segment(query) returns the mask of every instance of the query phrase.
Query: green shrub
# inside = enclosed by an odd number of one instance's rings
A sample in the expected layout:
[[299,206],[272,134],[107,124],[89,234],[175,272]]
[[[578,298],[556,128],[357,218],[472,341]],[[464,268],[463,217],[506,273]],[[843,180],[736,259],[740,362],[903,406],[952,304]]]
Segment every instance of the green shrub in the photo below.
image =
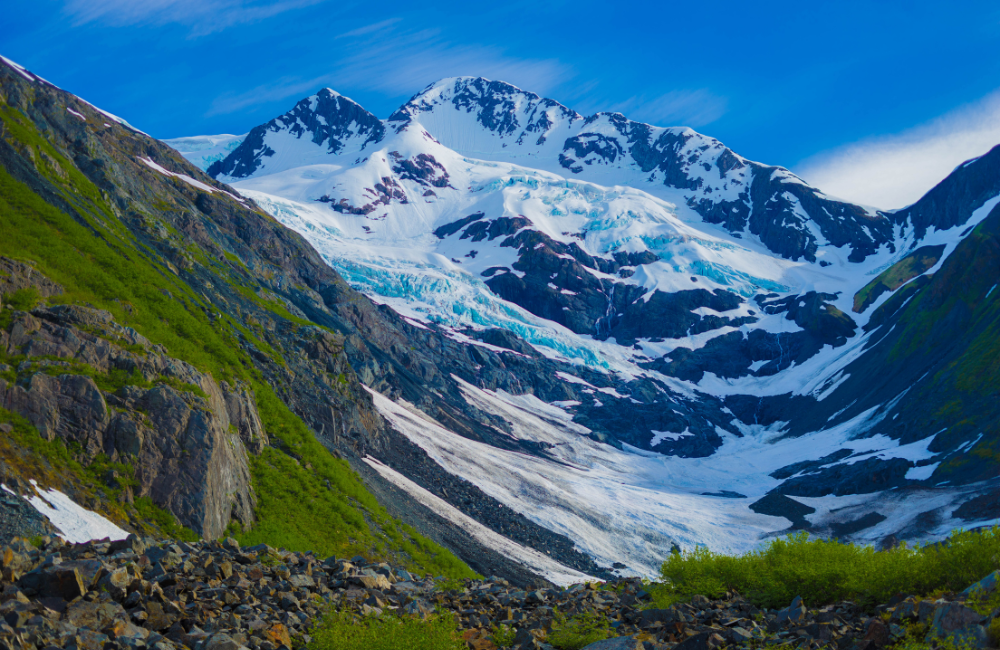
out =
[[565,615],[557,611],[554,617],[551,630],[548,635],[548,642],[560,650],[579,650],[592,643],[606,639],[611,637],[613,632],[607,617],[596,613],[585,612],[567,619]]
[[494,644],[501,648],[508,648],[513,646],[516,635],[516,629],[506,625],[495,626],[494,624],[490,637]]
[[448,578],[444,580],[438,580],[435,584],[435,590],[440,592],[459,591],[465,589],[465,584],[464,580],[457,578]]
[[381,617],[369,616],[360,619],[348,612],[329,612],[310,632],[313,640],[309,647],[313,650],[463,650],[466,646],[459,635],[455,618],[451,615],[433,615],[426,620],[410,617],[401,617],[387,614]]
[[938,589],[961,590],[996,569],[1000,550],[1000,528],[972,532],[956,531],[946,543],[917,547],[902,546],[877,553],[873,547],[840,543],[836,540],[812,539],[804,532],[773,540],[761,549],[739,556],[729,556],[712,552],[704,548],[670,556],[661,567],[662,584],[652,591],[660,607],[699,594],[714,598],[729,590],[735,590],[759,606],[771,608],[787,606],[794,597],[801,596],[811,607],[850,599],[868,608],[884,602],[896,593],[925,594]]
[[201,538],[193,531],[181,525],[176,519],[172,513],[154,504],[150,497],[141,497],[135,499],[133,504],[137,513],[144,519],[155,523],[169,538],[190,542],[197,541]]
[[9,305],[17,310],[24,311],[29,311],[35,307],[42,298],[36,287],[31,287],[20,289],[10,294],[3,295],[3,302],[4,306]]
[[978,589],[972,592],[966,603],[966,605],[984,616],[988,615],[1000,607],[1000,589],[994,590],[990,594]]
[[890,649],[892,650],[975,650],[978,645],[970,638],[963,639],[955,636],[943,637],[935,637],[929,642],[927,637],[928,629],[925,624],[915,623],[906,627],[906,635]]

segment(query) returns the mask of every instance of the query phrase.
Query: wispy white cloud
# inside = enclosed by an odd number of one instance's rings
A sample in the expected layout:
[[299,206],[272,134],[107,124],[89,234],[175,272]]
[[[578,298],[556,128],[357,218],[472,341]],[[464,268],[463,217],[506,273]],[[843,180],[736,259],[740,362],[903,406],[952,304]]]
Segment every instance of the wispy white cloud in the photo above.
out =
[[190,27],[192,36],[200,36],[220,31],[234,25],[258,22],[288,11],[318,4],[327,0],[66,0],[63,11],[75,25],[99,23],[117,27],[125,27],[141,25],[163,25],[175,23]]
[[446,77],[470,75],[506,81],[537,93],[545,93],[573,76],[573,69],[554,59],[529,59],[512,56],[500,47],[453,43],[444,38],[438,30],[426,30],[395,32],[391,38],[380,37],[370,39],[352,55],[342,61],[333,77],[346,87],[353,87],[395,94],[418,91],[430,83]]
[[403,18],[395,17],[349,31],[336,36],[335,39],[358,37],[382,31],[400,22]]
[[601,110],[622,113],[631,119],[662,126],[687,126],[697,128],[714,122],[725,114],[727,107],[727,99],[703,88],[694,90],[675,90],[651,98],[646,95],[634,96],[624,101],[613,104]]
[[328,73],[306,79],[299,77],[285,77],[266,83],[246,92],[222,94],[211,103],[206,116],[227,114],[291,97],[300,98],[326,85],[346,94],[358,91],[372,91],[392,96],[404,96],[418,92],[429,84],[446,77],[470,75],[505,81],[537,93],[545,93],[574,76],[572,69],[556,60],[523,59],[508,55],[504,50],[495,47],[452,43],[443,38],[437,30],[408,31],[395,29],[398,20],[393,19],[355,30],[356,44],[352,42],[351,53],[337,60]]
[[816,155],[797,165],[795,170],[798,175],[823,191],[840,198],[885,209],[901,208],[914,202],[939,182],[964,161],[982,155],[1000,142],[1000,90],[972,104],[958,108],[930,122],[894,135],[867,139]]
[[215,98],[204,116],[208,117],[234,113],[250,107],[277,101],[293,96],[298,99],[314,93],[331,80],[328,74],[307,80],[292,77],[279,79],[241,93],[227,93]]

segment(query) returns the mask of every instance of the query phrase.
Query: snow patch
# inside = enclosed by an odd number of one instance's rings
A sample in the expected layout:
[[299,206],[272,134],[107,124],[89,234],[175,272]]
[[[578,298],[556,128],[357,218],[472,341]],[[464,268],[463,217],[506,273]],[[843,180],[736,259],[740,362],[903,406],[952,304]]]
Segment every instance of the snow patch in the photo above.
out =
[[137,159],[148,166],[152,169],[168,177],[175,177],[192,186],[200,190],[210,193],[218,192],[227,196],[243,204],[244,200],[230,193],[208,185],[186,175],[171,172],[148,158],[142,157]]
[[[83,543],[92,540],[108,538],[112,540],[123,540],[130,534],[102,516],[78,505],[70,497],[55,489],[41,489],[33,479],[30,484],[36,489],[37,495],[22,497],[48,519],[66,541],[72,543]],[[3,489],[14,494],[4,484]]]

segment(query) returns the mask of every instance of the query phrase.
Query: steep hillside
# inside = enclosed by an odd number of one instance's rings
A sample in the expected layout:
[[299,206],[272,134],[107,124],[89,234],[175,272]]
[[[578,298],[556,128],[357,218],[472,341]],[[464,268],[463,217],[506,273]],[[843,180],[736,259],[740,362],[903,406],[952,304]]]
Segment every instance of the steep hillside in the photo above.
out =
[[303,240],[249,203],[188,165],[173,150],[6,61],[0,65],[0,211],[3,310],[0,314],[0,396],[3,400],[3,483],[29,497],[55,487],[131,529],[177,533],[177,521],[204,537],[216,538],[227,531],[244,540],[344,556],[391,557],[417,570],[463,576],[472,572],[451,554],[392,517],[378,504],[356,474],[315,437],[359,454],[386,443],[385,426],[346,358],[349,336],[331,327],[338,302],[361,314],[378,310],[344,284]]

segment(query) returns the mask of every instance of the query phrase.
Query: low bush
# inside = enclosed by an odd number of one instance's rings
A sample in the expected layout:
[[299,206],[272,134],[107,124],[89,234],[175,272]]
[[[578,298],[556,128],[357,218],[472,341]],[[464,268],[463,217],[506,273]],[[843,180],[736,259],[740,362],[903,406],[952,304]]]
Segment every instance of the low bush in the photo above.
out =
[[595,613],[584,613],[568,618],[563,614],[556,612],[553,620],[552,627],[547,639],[549,643],[560,650],[579,650],[592,643],[610,638],[613,633],[608,617]]
[[348,612],[329,612],[311,631],[312,641],[309,646],[311,650],[464,650],[465,644],[460,637],[454,616],[441,614],[432,616],[425,620],[412,617],[389,615],[359,618]]
[[494,644],[500,648],[508,648],[513,646],[516,636],[516,629],[506,625],[494,625],[489,638]]
[[3,296],[3,304],[8,305],[17,310],[24,311],[29,311],[35,307],[42,298],[36,287],[27,287]]
[[979,646],[969,637],[963,638],[959,636],[937,637],[928,640],[928,628],[925,624],[916,623],[906,626],[905,636],[891,647],[891,650],[975,650]]
[[672,554],[661,567],[662,584],[654,588],[654,597],[660,607],[699,594],[714,598],[734,589],[760,607],[785,607],[795,596],[801,596],[810,607],[850,600],[869,608],[886,601],[898,592],[921,595],[937,590],[962,590],[997,568],[1000,555],[1000,527],[977,531],[957,531],[945,542],[921,547],[903,545],[887,551],[876,551],[873,547],[809,537],[806,531],[774,540],[761,549],[739,556],[729,556],[712,552],[702,547],[689,552]]
[[164,534],[173,539],[189,542],[199,541],[199,537],[196,533],[180,524],[172,513],[158,506],[148,497],[139,497],[134,500],[134,508],[140,517],[157,525]]

